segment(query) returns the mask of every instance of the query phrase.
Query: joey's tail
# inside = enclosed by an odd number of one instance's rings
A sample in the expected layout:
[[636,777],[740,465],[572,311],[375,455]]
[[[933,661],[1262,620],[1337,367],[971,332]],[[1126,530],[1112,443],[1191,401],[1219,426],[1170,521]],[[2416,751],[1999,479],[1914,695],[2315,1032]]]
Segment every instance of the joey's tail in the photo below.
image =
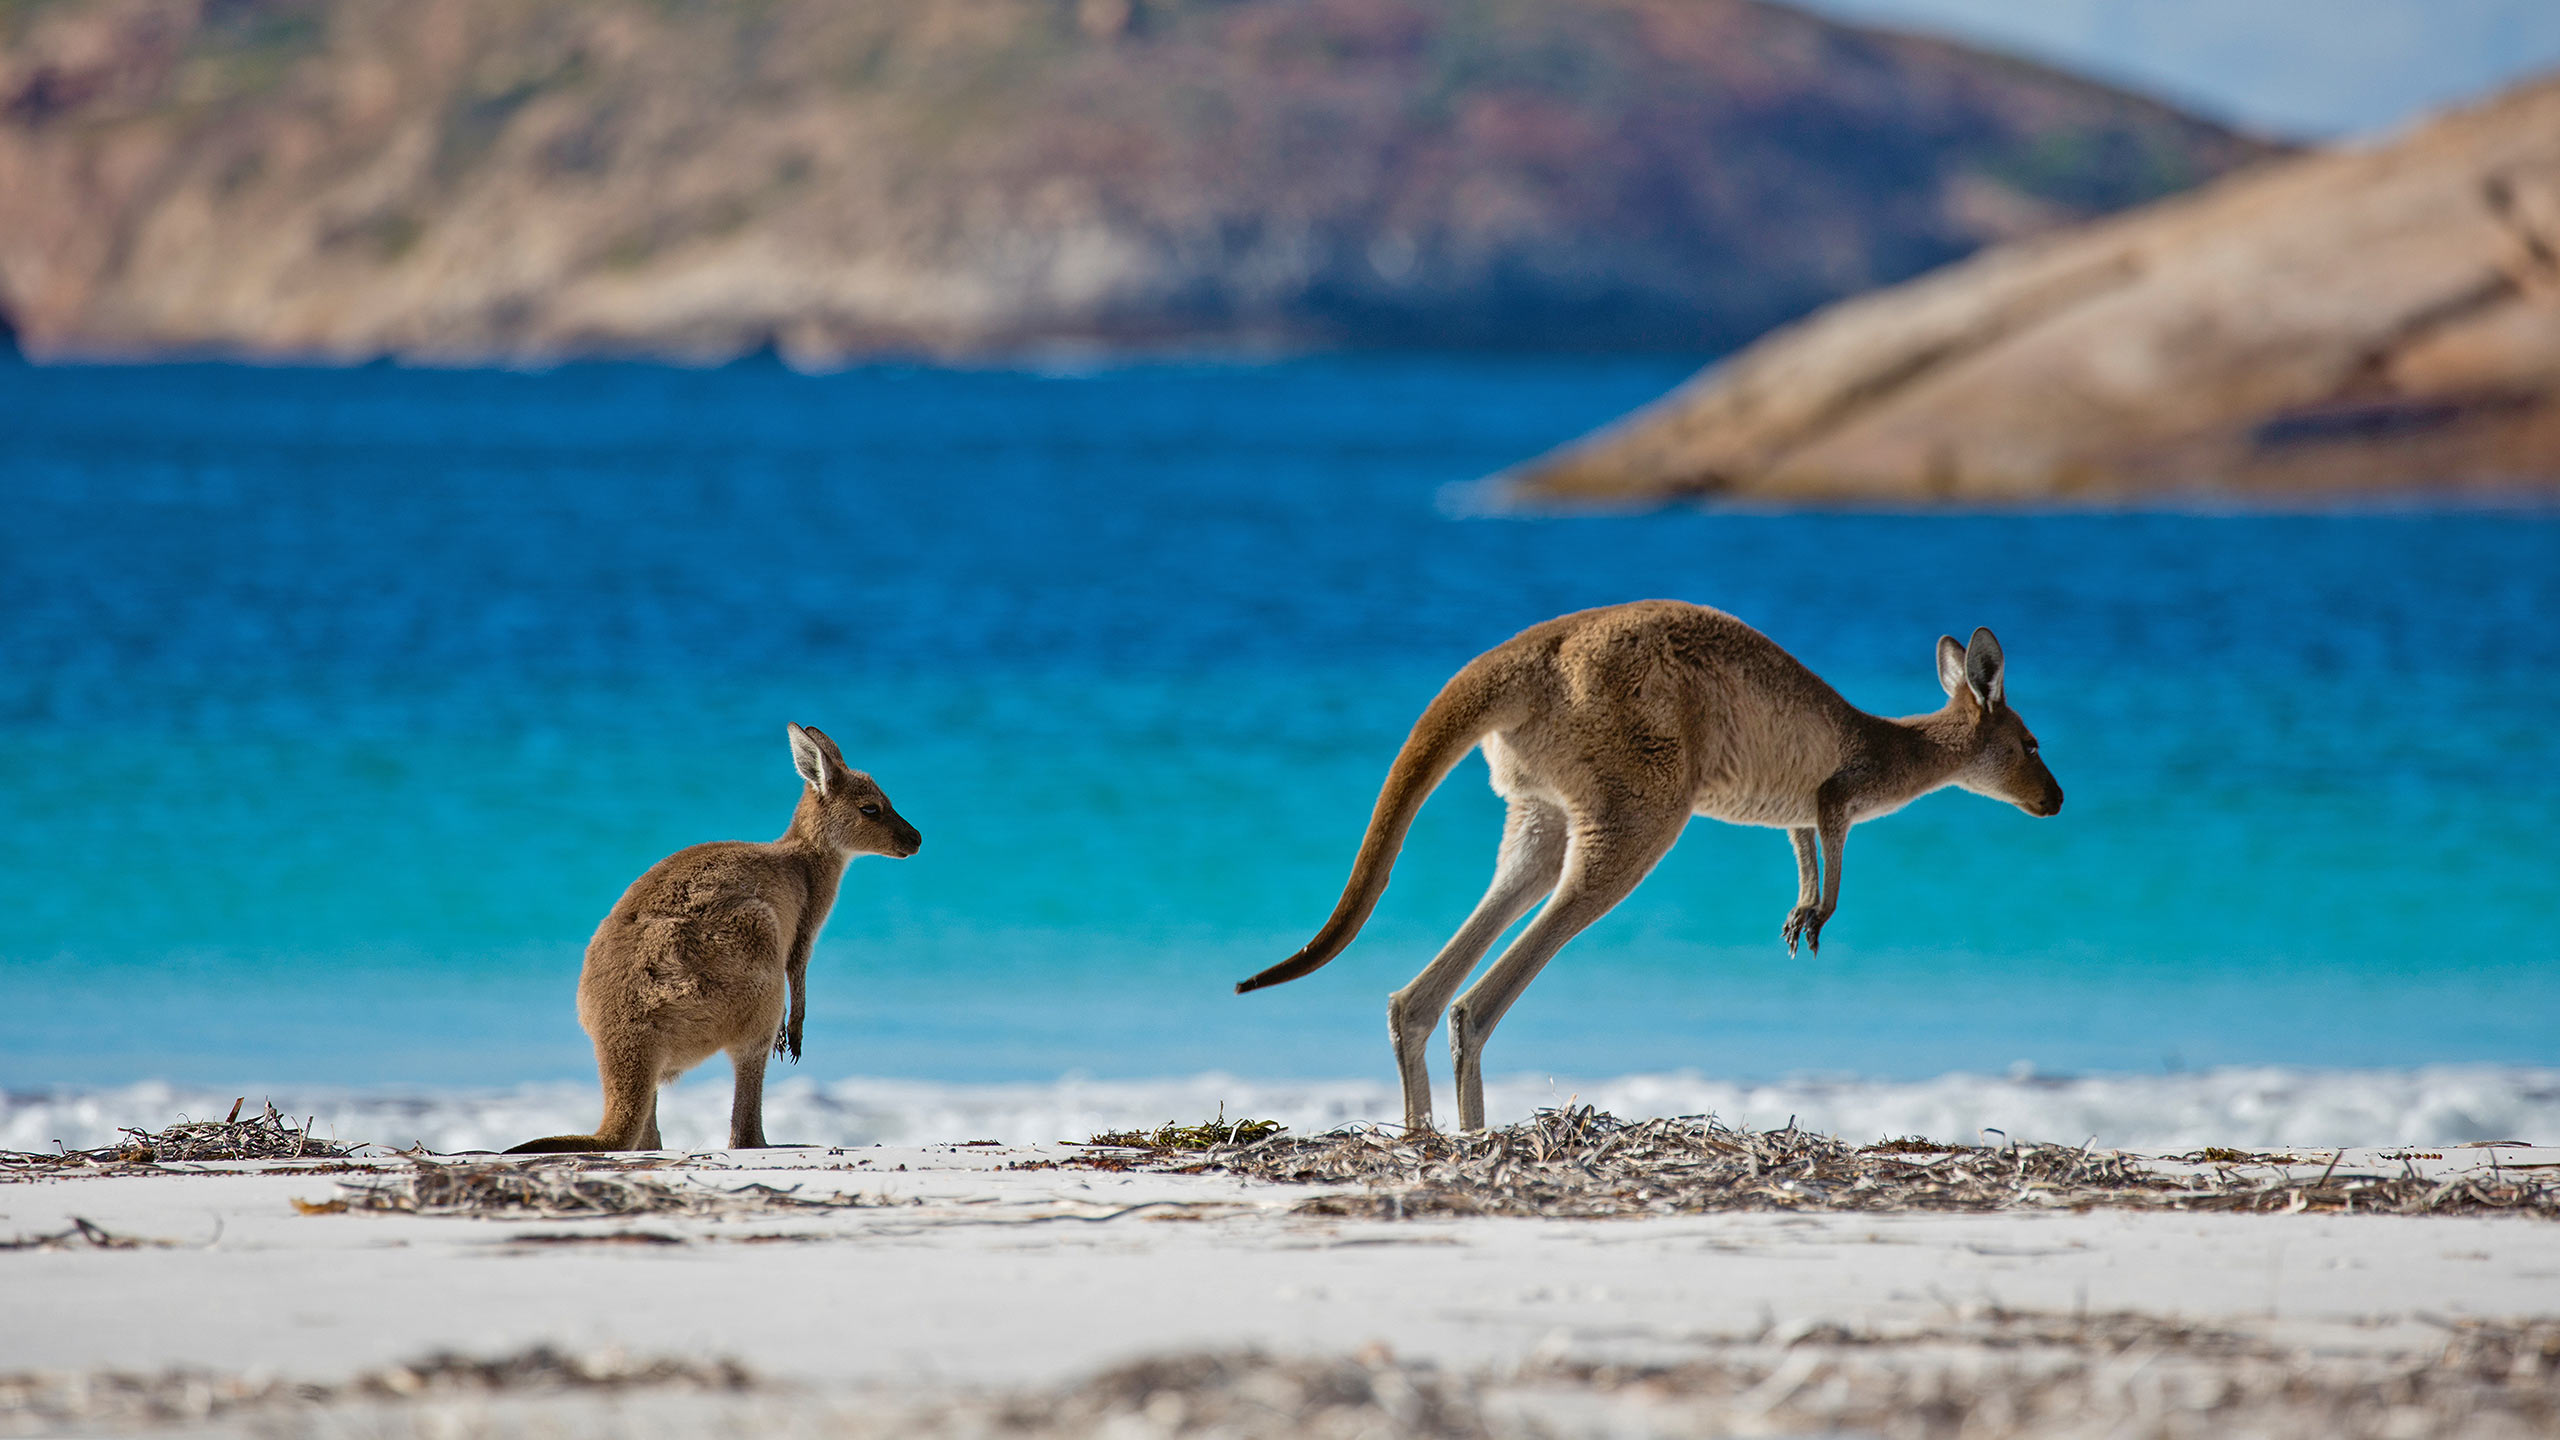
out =
[[604,1138],[594,1135],[560,1135],[532,1140],[509,1148],[501,1153],[518,1154],[574,1153],[608,1151],[625,1148],[608,1143]]
[[513,1154],[572,1153],[625,1151],[640,1148],[640,1141],[653,1128],[657,1079],[662,1072],[662,1053],[647,1043],[634,1045],[599,1043],[599,1067],[604,1093],[604,1115],[596,1133],[555,1135],[524,1142],[502,1153]]
[[1470,749],[1502,724],[1485,676],[1473,665],[1463,670],[1428,704],[1390,767],[1340,901],[1316,935],[1296,955],[1237,984],[1239,994],[1294,980],[1324,966],[1349,945],[1379,902],[1410,826],[1425,800]]

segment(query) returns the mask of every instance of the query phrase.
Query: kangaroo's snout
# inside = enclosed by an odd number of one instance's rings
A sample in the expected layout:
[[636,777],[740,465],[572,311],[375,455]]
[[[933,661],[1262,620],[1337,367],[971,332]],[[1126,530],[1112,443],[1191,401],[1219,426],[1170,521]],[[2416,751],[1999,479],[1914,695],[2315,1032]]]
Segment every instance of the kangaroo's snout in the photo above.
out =
[[2050,818],[2058,814],[2063,807],[2064,793],[2058,781],[2041,762],[2031,756],[2024,773],[2015,773],[2003,796],[2022,811],[2037,818]]
[[2058,814],[2063,807],[2064,791],[2049,768],[2039,758],[2034,761],[2032,777],[2036,784],[2028,788],[2033,797],[2032,803],[2022,803],[2021,808],[2037,818],[2049,818]]
[[901,821],[898,829],[893,838],[898,847],[893,853],[894,858],[911,858],[920,851],[922,840],[921,832],[912,825]]

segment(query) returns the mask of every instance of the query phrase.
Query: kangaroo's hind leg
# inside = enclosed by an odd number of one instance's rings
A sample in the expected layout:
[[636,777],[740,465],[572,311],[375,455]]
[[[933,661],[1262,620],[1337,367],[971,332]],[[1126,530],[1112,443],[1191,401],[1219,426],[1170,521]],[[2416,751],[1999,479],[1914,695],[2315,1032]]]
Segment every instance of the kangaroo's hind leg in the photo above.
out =
[[1518,798],[1511,800],[1493,881],[1477,907],[1434,960],[1416,978],[1391,996],[1387,1014],[1402,1087],[1406,1128],[1429,1129],[1432,1125],[1432,1105],[1426,1057],[1427,1041],[1456,990],[1497,938],[1555,886],[1566,852],[1566,815],[1557,807],[1536,799]]
[[737,1150],[767,1147],[762,1121],[763,1085],[768,1064],[785,1023],[788,993],[789,945],[775,912],[763,901],[747,901],[723,918],[717,949],[723,960],[721,1042],[733,1064],[734,1082],[729,1145]]
[[655,1151],[666,1148],[661,1134],[658,1110],[664,1087],[674,1082],[675,1075],[662,1071],[646,1097],[646,1115],[639,1139],[632,1148]]
[[730,1140],[732,1149],[753,1149],[767,1147],[761,1120],[762,1087],[772,1043],[771,1036],[762,1036],[752,1043],[740,1045],[730,1051],[735,1073]]
[[1478,1130],[1485,1125],[1481,1061],[1482,1046],[1521,992],[1564,944],[1623,900],[1671,848],[1688,816],[1682,810],[1659,814],[1643,812],[1577,818],[1572,827],[1561,876],[1546,906],[1487,972],[1448,1012],[1461,1130]]

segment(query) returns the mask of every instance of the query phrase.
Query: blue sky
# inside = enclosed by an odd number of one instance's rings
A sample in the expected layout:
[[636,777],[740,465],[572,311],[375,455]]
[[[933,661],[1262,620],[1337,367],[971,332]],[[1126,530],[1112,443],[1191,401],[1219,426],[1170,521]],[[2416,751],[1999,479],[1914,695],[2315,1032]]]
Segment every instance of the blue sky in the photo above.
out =
[[1841,17],[1942,33],[2029,55],[2163,96],[2210,115],[2287,138],[2326,139],[2387,129],[2441,106],[2478,96],[2536,72],[2560,68],[2560,0],[1797,0],[1809,8]]

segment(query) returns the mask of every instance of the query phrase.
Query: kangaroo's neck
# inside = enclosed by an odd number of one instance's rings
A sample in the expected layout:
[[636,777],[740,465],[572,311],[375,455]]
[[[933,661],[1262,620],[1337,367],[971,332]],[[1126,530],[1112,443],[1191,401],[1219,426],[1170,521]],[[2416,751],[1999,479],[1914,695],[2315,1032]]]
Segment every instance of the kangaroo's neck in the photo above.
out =
[[1956,781],[1977,751],[1977,718],[1971,711],[1952,701],[1944,709],[1924,715],[1897,718],[1858,713],[1862,761],[1844,772],[1854,809],[1869,812],[1889,811]]
[[815,843],[795,832],[788,832],[772,847],[800,876],[805,887],[805,902],[796,924],[797,938],[793,947],[796,954],[803,956],[830,915],[851,856],[831,846]]
[[817,931],[827,920],[838,895],[841,881],[851,857],[840,852],[809,856],[804,862],[809,884],[808,908],[803,920],[804,931],[813,940]]
[[774,849],[798,861],[808,872],[821,910],[831,901],[852,854],[836,845],[815,792],[805,791],[784,834],[772,844]]

